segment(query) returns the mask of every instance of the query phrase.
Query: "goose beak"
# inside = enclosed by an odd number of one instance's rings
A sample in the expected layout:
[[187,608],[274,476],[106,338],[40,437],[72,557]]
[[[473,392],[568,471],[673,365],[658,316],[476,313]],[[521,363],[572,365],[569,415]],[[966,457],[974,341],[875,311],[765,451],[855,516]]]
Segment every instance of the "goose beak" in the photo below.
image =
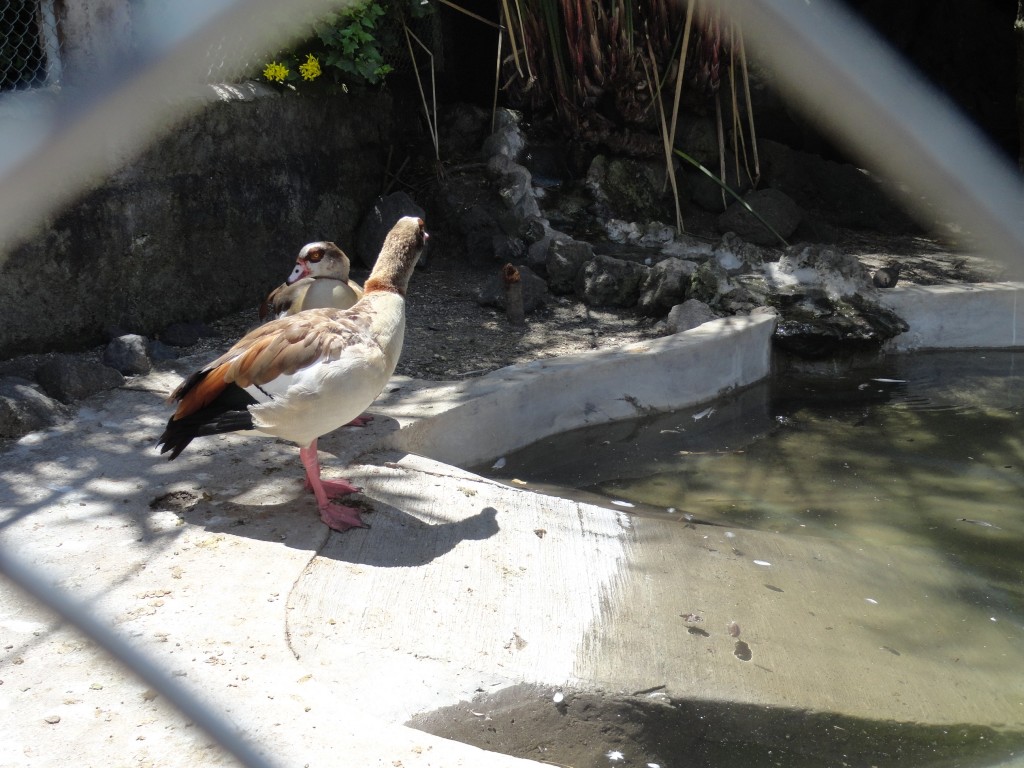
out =
[[296,263],[295,267],[285,282],[290,285],[303,278],[308,275],[310,271],[307,264],[299,262],[301,263]]

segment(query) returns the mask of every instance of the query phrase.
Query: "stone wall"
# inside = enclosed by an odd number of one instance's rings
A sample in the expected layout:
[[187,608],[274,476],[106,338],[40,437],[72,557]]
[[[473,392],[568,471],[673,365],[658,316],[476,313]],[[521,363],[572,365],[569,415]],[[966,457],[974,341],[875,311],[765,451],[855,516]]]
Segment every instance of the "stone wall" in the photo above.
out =
[[22,353],[80,349],[103,341],[105,330],[113,326],[152,337],[170,322],[209,319],[253,305],[286,276],[299,248],[309,240],[330,239],[349,249],[360,217],[378,194],[394,123],[392,101],[387,94],[353,94],[325,97],[283,95],[255,85],[226,94],[150,146],[143,154],[41,227],[31,239],[10,251],[0,268],[0,304],[6,308],[0,328],[0,360]]

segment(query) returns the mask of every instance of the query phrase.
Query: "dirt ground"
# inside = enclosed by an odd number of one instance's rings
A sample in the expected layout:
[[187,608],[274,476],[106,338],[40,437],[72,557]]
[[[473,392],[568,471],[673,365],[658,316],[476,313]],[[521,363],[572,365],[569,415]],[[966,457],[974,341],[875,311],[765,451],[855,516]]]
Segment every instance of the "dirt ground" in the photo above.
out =
[[[414,274],[408,294],[406,342],[396,373],[426,380],[458,380],[482,375],[509,365],[610,347],[658,336],[657,318],[639,317],[632,309],[592,308],[573,296],[552,296],[546,305],[528,316],[524,327],[511,324],[502,310],[478,304],[476,289],[500,270],[501,264],[474,265],[437,258]],[[1005,268],[986,259],[958,252],[934,240],[914,235],[881,235],[873,233],[845,232],[834,248],[855,253],[870,271],[896,260],[903,266],[902,282],[925,285],[941,283],[979,282],[1012,278]],[[253,306],[208,322],[215,334],[190,347],[177,349],[180,356],[207,355],[211,360],[258,323],[256,301]],[[34,368],[48,356],[44,354],[0,362],[0,375],[17,375],[32,379]],[[95,359],[102,358],[102,346],[79,354]],[[365,270],[352,276],[359,281],[365,280]]]
[[[631,309],[592,308],[573,296],[553,296],[546,306],[527,316],[525,327],[511,324],[502,310],[480,306],[476,299],[477,287],[487,281],[502,265],[470,266],[460,262],[447,262],[443,259],[433,259],[427,269],[418,269],[412,279],[408,296],[406,340],[397,373],[427,380],[456,380],[480,375],[513,364],[624,344],[659,335],[655,318],[640,317]],[[902,281],[922,285],[957,282],[978,282],[1006,278],[1003,269],[986,260],[957,252],[935,240],[913,235],[894,236],[845,231],[835,248],[855,253],[870,271],[896,260],[903,266]],[[255,308],[239,312],[212,324],[222,336],[201,343],[215,348],[240,337],[255,321]]]

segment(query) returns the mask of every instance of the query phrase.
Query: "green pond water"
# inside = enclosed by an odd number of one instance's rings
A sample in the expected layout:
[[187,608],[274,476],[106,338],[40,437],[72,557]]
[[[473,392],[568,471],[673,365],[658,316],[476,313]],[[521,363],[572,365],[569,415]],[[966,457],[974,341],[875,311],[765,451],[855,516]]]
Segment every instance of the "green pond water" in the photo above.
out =
[[476,471],[500,480],[643,515],[795,535],[856,538],[874,543],[934,547],[987,575],[994,592],[1018,618],[1024,614],[1024,351],[958,351],[886,357],[873,366],[849,370],[781,375],[750,388],[690,409],[563,433],[531,445]]
[[[750,529],[789,536],[840,539],[877,547],[928,548],[983,587],[964,591],[955,598],[1010,626],[1024,640],[1024,351],[958,351],[885,357],[869,367],[850,369],[822,365],[812,373],[777,374],[763,383],[692,408],[559,434],[474,470],[501,481],[634,514],[678,522],[682,536],[686,528],[702,524],[724,528],[725,537]],[[903,751],[905,760],[874,759],[864,765],[1024,765],[1024,748],[1017,733],[1008,737],[1013,746],[989,752],[953,749],[931,759]],[[910,742],[877,734],[864,742],[867,753],[897,755]],[[744,758],[721,756],[710,765],[806,764],[790,759],[744,762]],[[1007,668],[1003,681],[1008,690],[1019,691],[1024,670]],[[927,743],[934,735],[920,733]]]

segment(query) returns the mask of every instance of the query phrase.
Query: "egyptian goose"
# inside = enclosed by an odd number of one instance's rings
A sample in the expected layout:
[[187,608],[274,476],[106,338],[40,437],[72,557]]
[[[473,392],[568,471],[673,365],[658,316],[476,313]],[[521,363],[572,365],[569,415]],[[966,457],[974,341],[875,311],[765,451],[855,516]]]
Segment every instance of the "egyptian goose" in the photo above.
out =
[[295,267],[285,282],[269,294],[259,307],[259,319],[278,318],[308,309],[319,308],[347,309],[355,304],[362,295],[362,289],[353,281],[349,279],[350,261],[344,252],[332,242],[320,241],[307,244],[300,250]]
[[363,298],[350,309],[313,309],[274,320],[251,331],[223,355],[189,376],[171,395],[167,402],[178,404],[157,444],[173,461],[195,437],[247,429],[297,442],[308,485],[315,495],[321,518],[334,531],[364,526],[358,509],[331,502],[329,498],[359,491],[350,482],[321,480],[317,449],[317,438],[351,421],[373,402],[393,373],[401,353],[405,324],[405,296],[410,278],[428,236],[421,218],[403,217],[391,229],[365,287]]

